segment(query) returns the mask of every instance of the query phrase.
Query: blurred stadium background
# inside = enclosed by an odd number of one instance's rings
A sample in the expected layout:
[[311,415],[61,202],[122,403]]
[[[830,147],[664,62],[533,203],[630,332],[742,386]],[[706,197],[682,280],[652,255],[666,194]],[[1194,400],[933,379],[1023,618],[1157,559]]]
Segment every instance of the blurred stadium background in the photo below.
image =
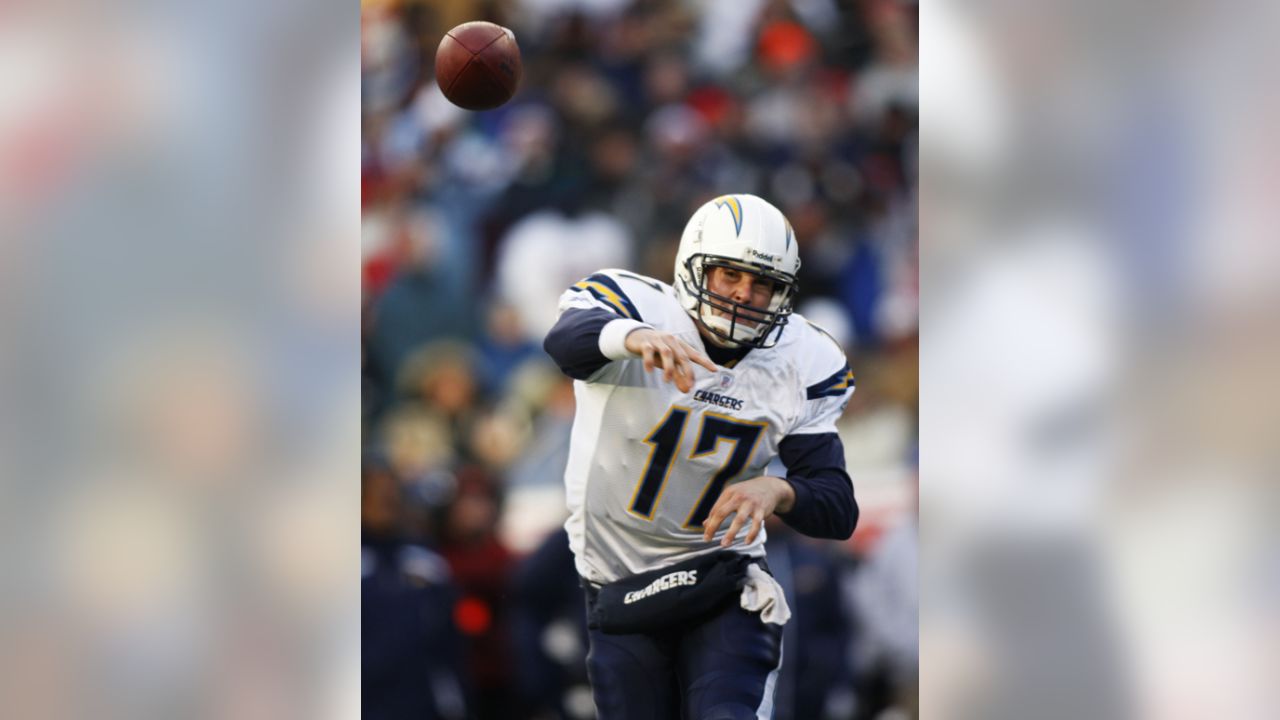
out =
[[[916,446],[918,409],[917,5],[895,0],[537,0],[503,2],[366,0],[361,4],[362,152],[362,706],[368,718],[593,718],[585,675],[581,599],[565,539],[562,477],[573,413],[572,387],[540,349],[562,289],[601,267],[626,267],[670,282],[680,230],[695,208],[720,193],[752,192],[779,204],[795,227],[802,255],[800,311],[832,332],[849,354],[859,387],[839,427],[863,516],[849,543],[812,542],[771,523],[769,559],[790,592],[797,617],[788,625],[777,718],[910,718],[917,714]],[[459,22],[486,19],[512,28],[523,52],[524,80],[514,100],[496,111],[469,114],[448,104],[435,84],[432,63],[441,34]]]
[[[348,3],[62,2],[7,3],[0,12],[0,501],[0,692],[5,718],[356,718],[362,698],[356,483],[361,458],[359,354],[361,7]],[[1275,133],[1280,101],[1266,69],[1280,66],[1280,4],[1258,0],[1089,3],[933,0],[920,12],[921,174],[921,716],[946,719],[1267,718],[1275,716],[1279,601],[1275,371],[1280,359]],[[865,74],[872,43],[845,20],[838,39],[866,50],[846,71]],[[877,350],[858,342],[854,359],[865,399]],[[718,9],[724,27],[748,17],[749,3]],[[833,39],[802,18],[826,58]],[[865,467],[858,488],[865,502],[872,495]]]

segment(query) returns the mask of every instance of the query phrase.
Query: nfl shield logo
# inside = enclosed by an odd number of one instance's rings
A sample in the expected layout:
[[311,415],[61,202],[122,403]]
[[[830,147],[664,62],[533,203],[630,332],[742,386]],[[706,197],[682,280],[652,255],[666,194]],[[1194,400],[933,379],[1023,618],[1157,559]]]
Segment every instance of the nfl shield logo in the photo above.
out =
[[728,389],[732,385],[733,381],[732,375],[726,372],[721,372],[719,375],[719,385],[721,389]]

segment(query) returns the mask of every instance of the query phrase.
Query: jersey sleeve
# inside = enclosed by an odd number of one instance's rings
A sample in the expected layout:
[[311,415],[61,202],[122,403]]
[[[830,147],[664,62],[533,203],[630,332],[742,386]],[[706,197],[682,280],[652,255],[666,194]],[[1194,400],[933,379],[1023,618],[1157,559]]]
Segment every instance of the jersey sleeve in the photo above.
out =
[[659,314],[652,295],[662,293],[662,286],[636,275],[616,270],[602,270],[579,281],[564,292],[559,301],[557,322],[544,341],[544,349],[557,363],[565,374],[576,379],[586,380],[611,361],[637,357],[625,350],[624,343],[627,334],[639,327],[654,327],[651,323],[644,321],[646,310],[651,317]]
[[585,380],[610,361],[600,349],[600,336],[605,327],[616,319],[611,313],[599,308],[571,308],[561,313],[556,322],[544,340],[543,346],[545,351],[557,364],[563,373],[573,379]]
[[780,442],[780,458],[787,469],[786,481],[790,483],[795,493],[795,502],[790,512],[778,514],[782,520],[801,533],[815,538],[846,539],[852,535],[858,521],[859,509],[854,496],[852,482],[845,468],[844,450],[838,434],[831,433],[791,435]]
[[810,435],[836,432],[836,422],[843,412],[855,388],[855,377],[842,350],[824,331],[810,324],[812,351],[805,353],[806,365],[800,369],[804,384],[801,414],[788,435]]
[[789,512],[778,514],[782,520],[801,533],[818,538],[847,539],[855,529],[859,514],[851,480],[845,468],[844,450],[836,430],[836,424],[854,390],[854,378],[843,351],[836,342],[817,326],[809,324],[801,358],[800,375],[804,384],[801,413],[795,425],[779,443],[780,459],[787,469],[786,480],[795,490],[795,503]]

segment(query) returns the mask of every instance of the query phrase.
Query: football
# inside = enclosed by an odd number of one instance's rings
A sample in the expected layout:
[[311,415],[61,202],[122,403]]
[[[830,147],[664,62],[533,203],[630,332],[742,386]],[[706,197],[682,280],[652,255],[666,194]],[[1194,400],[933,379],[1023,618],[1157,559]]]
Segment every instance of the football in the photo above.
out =
[[484,21],[474,21],[459,25],[445,34],[438,47],[435,60],[435,75],[442,92],[454,104],[469,110],[487,110],[495,108],[508,101],[518,88],[522,70],[520,51],[512,31],[504,27]]

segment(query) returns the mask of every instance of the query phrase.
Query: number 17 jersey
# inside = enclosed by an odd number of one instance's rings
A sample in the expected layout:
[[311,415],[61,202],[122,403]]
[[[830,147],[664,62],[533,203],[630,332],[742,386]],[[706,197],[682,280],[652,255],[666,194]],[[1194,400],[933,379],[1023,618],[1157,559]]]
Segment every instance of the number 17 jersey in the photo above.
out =
[[[777,455],[780,441],[791,435],[831,433],[853,390],[853,378],[842,350],[828,334],[794,313],[774,347],[750,350],[740,361],[712,372],[695,364],[693,389],[686,393],[664,380],[661,370],[646,372],[640,358],[609,361],[584,380],[575,380],[576,411],[565,478],[569,516],[566,525],[578,572],[592,583],[608,583],[625,576],[664,567],[717,550],[729,523],[724,523],[710,543],[703,541],[703,523],[725,486],[760,476]],[[561,298],[559,310],[602,309],[677,336],[694,348],[706,351],[701,335],[668,284],[624,271],[603,270],[572,286]],[[748,527],[739,532],[733,550],[763,557],[764,531],[751,544],[743,544]]]

